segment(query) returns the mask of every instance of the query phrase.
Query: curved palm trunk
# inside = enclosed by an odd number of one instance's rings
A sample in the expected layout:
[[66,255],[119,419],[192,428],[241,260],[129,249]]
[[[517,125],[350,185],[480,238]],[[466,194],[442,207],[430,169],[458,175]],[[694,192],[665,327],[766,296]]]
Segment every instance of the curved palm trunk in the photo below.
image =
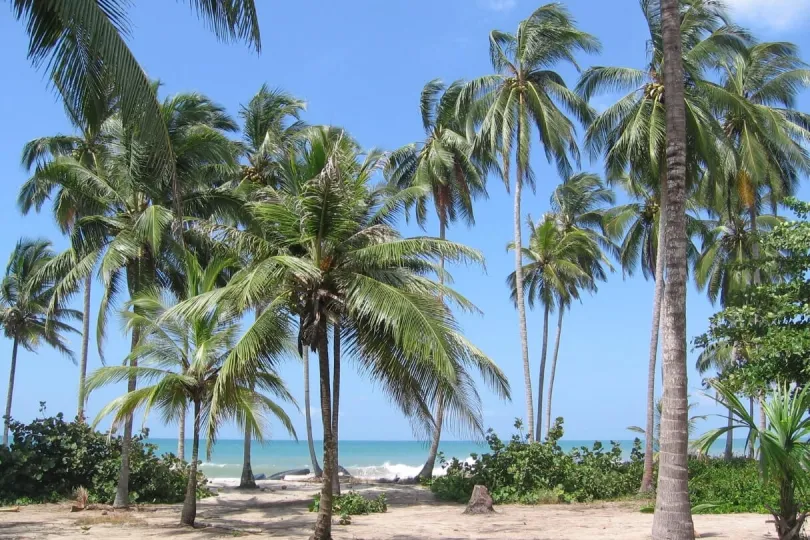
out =
[[733,419],[733,411],[729,406],[728,411],[728,418],[727,423],[728,431],[726,436],[726,440],[724,452],[724,461],[731,461],[733,454],[733,428],[732,430],[734,424]]
[[303,371],[305,418],[306,423],[307,439],[312,467],[312,472],[316,477],[320,477],[322,473],[321,467],[319,466],[315,450],[312,432],[312,424],[310,404],[310,386],[309,363],[309,350],[308,346],[304,346],[301,351],[301,355],[303,366]]
[[3,442],[3,446],[8,447],[9,435],[9,425],[11,417],[11,411],[14,385],[16,370],[16,365],[18,349],[18,338],[15,337],[13,343],[9,380],[7,399],[4,420]]
[[[749,459],[753,459],[755,454],[753,443],[747,445],[747,456]],[[754,398],[750,396],[749,401],[749,414],[753,419],[754,415]],[[749,436],[747,440],[751,441],[751,429],[749,429]]]
[[[526,411],[527,438],[532,441],[534,434],[534,413],[532,400],[533,396],[531,381],[531,375],[529,359],[528,336],[523,286],[524,280],[522,265],[523,260],[522,255],[521,204],[522,184],[524,172],[521,158],[517,158],[517,174],[514,198],[514,228],[516,296],[519,320],[519,328],[524,376]],[[517,131],[518,157],[521,154],[521,121],[517,125]],[[521,95],[521,109],[524,99]]]
[[[655,283],[650,343],[649,347],[646,413],[646,426],[645,433],[655,433],[655,412],[656,408],[655,389],[656,367],[662,307],[665,285],[664,277],[666,256],[665,248],[666,244],[665,238],[667,206],[666,171],[662,163],[660,178],[660,191],[658,240],[656,251]],[[653,491],[654,444],[654,437],[645,437],[644,471],[640,488],[640,493],[648,493]]]
[[554,353],[553,353],[550,376],[546,410],[546,435],[548,436],[552,425],[551,421],[553,389],[554,385],[561,336],[564,311],[562,305],[559,309],[558,321],[556,333]]
[[251,453],[252,433],[250,428],[246,426],[244,435],[243,456],[243,467],[241,475],[239,489],[254,489],[257,487],[252,470],[251,459]]
[[667,150],[667,224],[665,233],[667,258],[665,266],[666,285],[664,298],[663,335],[663,411],[661,424],[658,486],[652,530],[652,540],[694,540],[694,532],[688,488],[688,422],[686,347],[686,313],[687,245],[685,205],[686,195],[686,124],[679,5],[678,0],[661,0],[661,11],[666,102]]
[[545,370],[547,356],[548,338],[548,327],[550,307],[547,303],[544,309],[543,330],[543,336],[538,386],[537,425],[535,433],[535,439],[540,442],[542,431],[542,406]]
[[331,523],[333,495],[332,491],[334,459],[336,451],[336,444],[333,437],[331,421],[331,397],[327,329],[324,318],[319,322],[318,335],[318,343],[320,394],[321,414],[323,427],[324,463],[319,509],[313,537],[314,540],[331,540]]
[[87,369],[89,341],[90,321],[91,297],[92,277],[92,273],[86,276],[84,286],[83,310],[82,319],[82,339],[81,348],[78,401],[77,418],[79,422],[84,422],[85,418],[85,412],[86,398],[85,385]]
[[[424,478],[428,479],[432,478],[440,442],[443,423],[444,411],[444,406],[440,391],[437,397],[436,415],[434,419],[435,425],[427,459],[421,470],[416,478]],[[440,215],[440,240],[446,240],[446,221],[444,217]],[[445,260],[444,256],[440,256],[440,269],[443,273],[445,266]],[[440,272],[439,277],[440,286],[444,284],[444,275]]]
[[[761,391],[759,398],[759,429],[760,433],[764,433],[767,429],[767,417],[765,411],[765,393]],[[765,465],[763,453],[760,451],[759,459],[760,463],[760,470],[764,475],[764,469]]]
[[340,496],[339,459],[339,438],[338,434],[339,418],[340,373],[340,324],[335,324],[333,331],[334,332],[333,343],[333,384],[332,407],[332,434],[335,444],[333,470],[333,493]]
[[[133,427],[133,418],[130,414],[125,422],[121,453],[121,465],[115,499],[113,504],[114,508],[126,508],[129,504],[130,452],[131,442]],[[137,380],[134,374],[128,378],[128,383],[127,390],[129,394],[137,388]],[[131,351],[137,346],[139,339],[139,331],[133,328],[131,340]],[[130,361],[130,367],[137,367],[137,359],[133,358]]]
[[185,429],[186,413],[186,409],[184,408],[179,419],[178,438],[178,456],[181,460],[185,460]]
[[199,450],[199,443],[201,416],[201,402],[197,398],[194,402],[194,407],[192,455],[189,470],[189,477],[183,506],[181,514],[181,525],[194,526],[196,515],[196,501],[197,477]]

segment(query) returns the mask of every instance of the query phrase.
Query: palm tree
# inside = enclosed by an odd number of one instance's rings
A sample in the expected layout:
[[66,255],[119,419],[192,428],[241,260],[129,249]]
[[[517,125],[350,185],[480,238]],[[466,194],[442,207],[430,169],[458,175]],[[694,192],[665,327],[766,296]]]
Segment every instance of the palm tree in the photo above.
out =
[[797,390],[784,385],[776,389],[769,403],[765,403],[764,408],[768,426],[765,431],[760,430],[757,422],[737,397],[733,389],[720,381],[710,383],[737,420],[728,426],[707,432],[695,444],[706,454],[719,437],[738,428],[745,428],[749,430],[748,445],[758,442],[764,466],[763,481],[777,483],[780,496],[778,508],[770,508],[779,540],[799,540],[808,512],[802,510],[796,496],[798,490],[799,500],[805,500],[808,494],[805,474],[806,464],[810,458],[810,418],[805,414],[810,406],[810,387]]
[[[465,125],[456,115],[457,100],[462,87],[461,82],[456,82],[447,87],[437,79],[427,83],[422,91],[420,99],[420,111],[425,134],[425,141],[407,145],[394,152],[389,161],[389,181],[400,190],[416,187],[424,191],[414,193],[417,222],[424,228],[427,217],[427,201],[432,198],[439,225],[439,239],[445,240],[448,225],[462,219],[467,226],[474,226],[473,199],[486,196],[486,174],[490,170],[495,168],[489,152],[475,152],[474,141],[466,136]],[[444,411],[440,400],[435,415],[436,427],[433,434],[427,460],[417,477],[432,478],[441,435]],[[440,256],[438,281],[444,283],[444,258]]]
[[510,389],[501,371],[458,332],[455,321],[440,296],[470,310],[473,306],[453,290],[426,277],[438,271],[436,260],[443,255],[448,261],[479,261],[478,252],[448,241],[429,238],[402,238],[391,224],[408,198],[385,187],[373,190],[369,185],[373,172],[381,166],[379,152],[370,152],[361,160],[357,144],[340,129],[319,127],[310,129],[301,155],[291,165],[280,190],[266,188],[263,199],[249,203],[256,227],[245,230],[220,226],[212,228],[236,251],[251,248],[253,263],[235,276],[228,288],[186,311],[205,310],[227,297],[246,307],[257,301],[270,306],[284,305],[301,320],[300,342],[318,355],[324,450],[321,501],[314,537],[321,540],[331,536],[332,496],[337,442],[334,435],[333,398],[329,361],[329,334],[340,325],[340,340],[363,374],[369,375],[415,424],[415,428],[431,432],[435,426],[430,412],[440,398],[444,402],[446,418],[469,430],[480,430],[479,398],[468,369],[475,368],[500,395],[507,397]]
[[[538,420],[537,431],[541,432],[544,379],[548,344],[548,326],[550,312],[556,309],[562,311],[568,307],[572,300],[580,298],[580,290],[586,288],[593,289],[595,280],[605,278],[603,263],[607,262],[599,248],[587,232],[574,228],[567,231],[560,228],[557,221],[553,215],[548,215],[537,226],[530,222],[530,239],[529,246],[523,249],[522,258],[530,261],[522,267],[525,278],[523,284],[531,309],[538,301],[544,309],[543,326],[543,339],[538,386]],[[513,300],[517,299],[517,285],[516,272],[508,276],[507,281]]]
[[[102,367],[91,375],[88,381],[88,391],[129,380],[133,375],[148,385],[113,400],[99,412],[94,424],[113,413],[113,426],[127,422],[139,408],[144,408],[146,415],[154,407],[160,408],[164,421],[170,421],[185,413],[189,404],[193,412],[193,442],[187,490],[181,515],[181,524],[193,527],[196,515],[197,471],[201,431],[206,428],[209,454],[219,426],[223,421],[234,419],[251,433],[261,436],[266,413],[276,417],[289,432],[294,435],[291,421],[280,405],[259,391],[269,392],[285,401],[294,401],[277,374],[271,370],[259,370],[250,378],[232,377],[227,388],[218,395],[218,408],[212,409],[212,400],[227,357],[244,348],[239,336],[240,327],[238,314],[223,303],[212,311],[197,317],[177,317],[170,310],[175,300],[153,289],[139,292],[122,313],[128,328],[140,337],[129,358],[138,360],[130,366]],[[186,254],[187,300],[215,290],[223,274],[234,262],[226,258],[213,258],[204,269],[193,255]],[[285,348],[288,335],[283,324],[277,324],[278,333],[263,336],[264,349],[255,353],[277,357]],[[258,363],[258,354],[246,359]]]
[[664,377],[658,485],[652,531],[653,540],[694,540],[694,534],[688,488],[688,413],[686,352],[686,285],[687,279],[686,188],[687,166],[687,123],[684,78],[684,62],[681,37],[681,12],[678,0],[661,0],[660,9],[664,80],[666,96],[666,217],[665,222],[666,276],[663,348]]
[[[723,372],[731,368],[736,361],[736,354],[734,348],[727,343],[714,343],[704,349],[698,357],[696,364],[696,368],[701,375],[713,370],[717,372],[718,377],[722,377]],[[724,460],[729,461],[733,458],[733,434],[730,429],[727,433],[724,451]],[[730,407],[728,410],[728,428],[732,427],[734,422],[733,411]],[[711,380],[706,380],[703,385],[711,385]],[[753,408],[753,399],[750,406]],[[753,448],[749,449],[753,452]]]
[[73,354],[64,339],[64,333],[79,333],[67,321],[81,319],[81,313],[61,306],[51,309],[51,300],[54,293],[54,281],[49,279],[43,269],[54,257],[50,242],[43,240],[22,240],[18,241],[10,257],[0,288],[0,324],[3,328],[5,336],[13,341],[8,391],[4,418],[3,439],[3,446],[8,446],[8,438],[18,350],[19,346],[33,353],[43,342],[75,361]]
[[[155,168],[162,170],[177,190],[177,177],[170,130],[164,121],[155,89],[127,45],[131,27],[126,11],[127,3],[121,0],[79,0],[67,2],[53,2],[41,0],[11,0],[14,17],[23,23],[29,35],[28,57],[35,67],[47,66],[49,77],[69,108],[96,99],[104,86],[100,81],[111,81],[119,97],[123,124],[136,127],[143,138],[151,143]],[[247,41],[258,53],[262,48],[256,7],[253,0],[189,0],[189,4],[200,18],[204,19],[217,37],[226,41],[236,39]],[[175,210],[180,214],[179,200]]]
[[[30,171],[35,167],[34,176],[22,185],[18,198],[18,205],[24,215],[33,209],[39,212],[46,199],[51,196],[51,190],[36,177],[42,167],[47,167],[48,163],[59,156],[72,156],[86,168],[98,174],[103,174],[103,162],[106,158],[106,148],[102,130],[104,123],[114,115],[117,107],[117,100],[112,94],[112,90],[109,86],[100,98],[81,103],[78,110],[66,104],[65,110],[74,125],[80,132],[79,136],[60,135],[37,138],[27,143],[23,150],[22,163]],[[62,186],[53,198],[53,213],[62,232],[69,235],[81,215],[92,215],[100,212],[95,200],[80,192],[73,193]],[[77,419],[84,422],[86,399],[84,391],[87,368],[90,327],[91,291],[93,279],[92,272],[87,272],[83,284],[82,339],[81,346]],[[74,259],[74,264],[79,264],[78,256],[72,247],[65,256]]]
[[[656,403],[654,430],[652,436],[654,451],[657,457],[660,451],[661,418],[663,411],[663,401],[659,399]],[[694,415],[689,417],[688,433],[691,437],[697,430],[697,422],[706,419],[707,415]],[[641,434],[646,437],[646,430],[638,426],[629,426],[627,429],[633,432]],[[699,405],[694,402],[690,402],[688,408],[690,413]]]
[[[590,121],[591,111],[583,100],[567,88],[564,79],[549,68],[560,62],[575,64],[573,57],[576,51],[595,52],[600,48],[598,39],[578,29],[566,9],[559,4],[549,4],[539,8],[527,19],[521,22],[515,35],[495,30],[490,33],[490,57],[495,74],[476,79],[467,84],[460,95],[458,110],[471,112],[472,118],[480,120],[480,139],[495,152],[501,154],[503,175],[508,185],[513,153],[516,166],[514,194],[514,246],[522,246],[522,230],[521,195],[524,182],[534,185],[534,175],[530,166],[530,131],[536,126],[546,157],[555,162],[561,175],[566,177],[571,171],[570,157],[579,160],[574,125],[564,112],[569,112],[582,122]],[[523,263],[520,249],[515,249],[515,264],[516,294],[523,365],[528,433],[530,438],[541,434],[535,433],[523,283]]]
[[[660,0],[641,0],[640,4],[649,28],[649,62],[645,69],[600,66],[589,68],[583,75],[577,87],[578,92],[588,99],[596,93],[603,91],[628,91],[626,95],[598,116],[588,128],[585,141],[592,154],[605,152],[607,176],[610,181],[621,177],[629,171],[656,179],[652,184],[665,185],[666,119],[664,72],[664,54]],[[685,85],[687,137],[687,179],[695,185],[702,167],[714,172],[722,161],[725,135],[703,90],[709,84],[703,79],[722,59],[745,47],[747,34],[728,24],[722,4],[711,0],[682,0],[677,9],[684,14],[678,21]],[[648,366],[647,413],[647,432],[653,429],[655,400],[655,372],[666,264],[664,234],[667,214],[667,189],[659,189],[658,210],[660,223],[655,258],[655,285]],[[645,470],[640,491],[647,492],[652,490],[653,475],[651,441],[646,440]],[[653,252],[647,252],[648,260]]]
[[[280,181],[279,177],[283,163],[289,156],[304,126],[299,116],[306,108],[306,103],[281,90],[270,90],[265,83],[246,105],[242,107],[239,114],[243,122],[243,140],[245,157],[248,163],[242,167],[242,180],[253,185],[247,187],[272,186],[276,187]],[[240,488],[246,489],[257,487],[250,462],[252,435],[245,432],[243,470],[240,479]],[[308,379],[309,366],[305,363],[305,403],[307,422],[307,437],[314,473],[320,477],[320,471],[314,449],[310,417]]]

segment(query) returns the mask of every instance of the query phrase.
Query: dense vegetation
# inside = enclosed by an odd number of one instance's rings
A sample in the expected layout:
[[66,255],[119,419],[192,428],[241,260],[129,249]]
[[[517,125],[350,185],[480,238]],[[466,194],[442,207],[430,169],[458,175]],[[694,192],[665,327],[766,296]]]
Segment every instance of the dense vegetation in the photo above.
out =
[[[53,502],[73,498],[77,488],[87,489],[90,503],[112,504],[115,495],[121,458],[122,441],[120,437],[112,437],[98,432],[82,422],[66,422],[62,415],[38,419],[29,424],[11,422],[12,447],[0,447],[0,504],[26,504],[34,502]],[[188,483],[189,465],[171,454],[156,456],[156,446],[144,442],[143,436],[135,436],[130,447],[130,484],[132,500],[138,503],[175,503],[183,501]],[[197,472],[197,497],[211,496],[206,487],[207,480],[201,472]]]

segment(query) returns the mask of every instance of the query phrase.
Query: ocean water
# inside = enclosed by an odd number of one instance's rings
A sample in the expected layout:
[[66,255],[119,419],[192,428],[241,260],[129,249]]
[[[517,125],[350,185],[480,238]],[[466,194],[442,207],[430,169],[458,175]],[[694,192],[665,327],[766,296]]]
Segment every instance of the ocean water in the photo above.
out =
[[[402,478],[413,477],[420,471],[426,457],[428,448],[425,443],[416,441],[339,441],[339,461],[353,476],[367,478]],[[261,444],[254,442],[251,455],[253,474],[270,474],[293,469],[310,468],[308,445],[305,441],[271,441]],[[203,461],[202,470],[210,478],[240,478],[243,455],[243,440],[218,440],[214,446],[209,460],[205,458],[205,442],[201,442],[200,454]],[[447,459],[455,457],[462,461],[468,459],[472,453],[482,454],[490,451],[486,445],[470,441],[441,441],[440,450]],[[177,439],[150,439],[149,442],[158,446],[158,453],[177,452]],[[583,446],[591,447],[594,441],[578,440],[562,440],[559,445],[566,451]],[[629,459],[633,440],[620,440],[624,458]],[[734,454],[743,454],[745,440],[734,440]],[[722,454],[725,441],[718,441],[711,453]],[[316,454],[322,466],[322,447],[320,441],[316,441]],[[186,441],[186,458],[190,458],[191,440]],[[436,475],[442,473],[437,463]],[[604,441],[604,445],[609,448],[609,441]]]

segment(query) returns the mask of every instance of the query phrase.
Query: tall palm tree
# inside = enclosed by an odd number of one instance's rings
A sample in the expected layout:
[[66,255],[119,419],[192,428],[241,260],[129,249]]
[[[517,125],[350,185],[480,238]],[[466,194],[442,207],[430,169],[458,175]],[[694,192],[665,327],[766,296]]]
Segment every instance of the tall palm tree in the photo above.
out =
[[474,250],[447,241],[430,238],[402,238],[391,224],[406,200],[399,192],[391,196],[389,187],[370,188],[371,174],[379,165],[380,153],[370,152],[361,160],[357,146],[343,131],[333,128],[312,128],[300,158],[293,164],[281,190],[267,188],[265,198],[248,204],[259,227],[243,230],[219,226],[214,228],[235,250],[251,249],[254,262],[234,277],[229,287],[187,311],[204,310],[227,297],[246,305],[259,300],[267,305],[284,305],[301,319],[301,343],[318,355],[324,450],[321,501],[314,538],[331,538],[331,517],[336,445],[333,428],[333,386],[330,381],[329,334],[340,324],[341,342],[362,373],[369,375],[414,423],[415,428],[431,433],[435,425],[430,413],[441,395],[447,418],[472,431],[480,429],[480,401],[468,369],[476,369],[500,395],[507,397],[510,389],[502,373],[487,357],[460,335],[450,311],[438,296],[470,310],[474,308],[455,291],[428,278],[439,270],[435,261],[442,255],[449,261],[479,261],[481,256]]
[[3,446],[8,446],[8,438],[17,358],[19,346],[29,351],[35,351],[43,342],[75,361],[74,356],[64,338],[65,333],[79,333],[76,329],[69,325],[68,321],[81,319],[81,313],[61,306],[51,309],[51,300],[54,293],[54,283],[42,269],[55,257],[49,242],[44,240],[23,240],[18,241],[9,259],[3,279],[0,283],[0,324],[3,328],[5,336],[13,341],[8,391],[4,418],[3,437]]
[[[154,407],[160,408],[164,421],[171,421],[184,414],[190,404],[193,414],[193,441],[187,490],[181,515],[181,524],[193,526],[196,518],[197,474],[200,436],[205,428],[209,454],[219,426],[223,421],[232,419],[249,428],[251,433],[261,436],[265,415],[273,415],[294,436],[294,431],[291,421],[280,405],[260,392],[268,392],[290,403],[294,400],[276,373],[271,370],[259,370],[250,378],[232,377],[226,390],[219,394],[218,408],[214,411],[211,407],[214,393],[226,359],[245,345],[240,342],[239,314],[223,303],[212,311],[196,317],[179,317],[170,312],[174,299],[153,289],[139,292],[122,313],[128,328],[139,334],[139,340],[129,357],[138,359],[134,366],[102,367],[91,375],[88,381],[88,391],[129,380],[133,373],[148,385],[113,400],[100,411],[94,423],[113,413],[113,426],[128,422],[138,408],[144,408],[146,415]],[[226,258],[213,258],[204,269],[193,255],[187,254],[185,264],[187,275],[187,301],[216,289],[223,272],[234,262]],[[284,324],[276,324],[278,332],[263,336],[263,348],[245,360],[259,363],[258,354],[277,356],[285,349],[288,336]]]
[[[586,232],[575,228],[567,231],[560,228],[557,221],[553,215],[548,215],[537,225],[530,222],[530,237],[529,246],[523,249],[523,258],[529,261],[523,268],[525,279],[523,283],[531,309],[538,301],[544,309],[543,326],[543,339],[538,386],[538,414],[537,433],[541,432],[542,406],[546,361],[547,356],[549,315],[555,309],[562,311],[575,299],[579,298],[581,289],[593,288],[595,279],[605,279],[603,263],[607,262],[598,246]],[[513,300],[517,299],[517,285],[516,272],[508,276],[507,281]]]
[[652,536],[654,540],[694,540],[694,534],[688,488],[688,413],[686,351],[686,319],[687,239],[686,228],[687,128],[680,4],[678,0],[660,0],[660,23],[662,40],[664,81],[666,96],[666,208],[665,232],[666,266],[665,311],[663,315],[663,409],[661,425],[661,446],[655,514],[653,519]]
[[[428,199],[432,199],[439,226],[439,239],[445,240],[447,227],[460,219],[468,226],[474,226],[473,199],[486,196],[486,177],[489,170],[494,169],[490,152],[475,152],[474,141],[467,137],[465,123],[456,114],[458,96],[463,84],[456,82],[447,87],[438,79],[427,83],[422,91],[420,99],[420,111],[425,134],[425,141],[407,145],[394,152],[389,161],[388,170],[389,181],[400,190],[417,187],[423,191],[414,193],[417,221],[422,228],[426,224]],[[443,405],[440,400],[435,415],[436,426],[433,434],[427,459],[418,476],[422,478],[431,478],[434,470],[443,424]],[[439,284],[444,284],[444,258],[439,257]]]
[[[531,128],[537,127],[540,141],[547,158],[555,162],[561,175],[566,177],[571,171],[570,158],[579,159],[574,125],[565,112],[572,114],[581,122],[589,121],[592,113],[586,103],[567,87],[561,76],[549,68],[561,62],[575,65],[574,54],[579,51],[596,52],[600,46],[596,38],[578,29],[568,11],[561,4],[549,4],[539,8],[527,19],[521,22],[515,35],[495,30],[490,33],[490,58],[495,74],[476,79],[467,84],[461,93],[458,107],[460,111],[470,111],[473,119],[479,119],[481,140],[501,156],[503,175],[508,185],[512,160],[516,166],[514,190],[514,246],[522,246],[522,230],[521,195],[524,182],[534,186],[534,175],[530,166]],[[523,364],[528,434],[539,438],[540,434],[534,432],[534,416],[523,285],[524,278],[521,249],[515,249],[515,275],[520,338]]]
[[[18,197],[18,205],[24,215],[33,209],[39,211],[47,198],[51,196],[51,190],[35,177],[41,167],[46,167],[49,162],[59,156],[72,156],[86,168],[98,174],[103,174],[103,163],[106,158],[107,149],[103,135],[103,125],[116,113],[117,101],[109,85],[98,99],[89,98],[76,109],[66,104],[65,110],[72,123],[79,131],[79,135],[60,135],[43,137],[27,142],[23,150],[22,163],[30,171],[35,168],[34,177],[23,184]],[[104,210],[97,207],[97,201],[80,192],[71,192],[62,186],[53,198],[53,214],[61,231],[69,235],[81,215],[92,215]],[[77,417],[79,421],[84,421],[86,400],[84,390],[87,368],[89,346],[92,276],[92,272],[87,272],[83,285],[82,338],[79,366],[79,383]],[[73,248],[69,248],[68,257],[73,257],[78,264],[78,256]]]
[[[649,29],[649,62],[645,69],[600,66],[589,68],[583,75],[577,87],[578,92],[588,99],[597,92],[621,90],[629,92],[596,118],[586,132],[586,144],[593,154],[605,152],[607,178],[612,181],[627,173],[649,175],[662,187],[666,182],[666,118],[664,72],[664,55],[660,0],[640,0],[641,8]],[[722,162],[725,135],[703,90],[708,86],[705,77],[722,59],[744,49],[748,36],[738,28],[728,24],[723,5],[712,0],[681,0],[679,4],[679,27],[684,75],[687,122],[687,179],[694,185],[702,168],[717,169]],[[664,233],[667,215],[667,189],[659,189],[658,210],[660,223],[655,258],[655,284],[648,366],[647,411],[647,433],[653,430],[655,400],[655,371],[666,268]],[[646,440],[645,466],[641,492],[652,491],[653,471],[651,440]]]
[[[68,106],[75,108],[81,103],[94,100],[103,86],[100,81],[111,80],[120,99],[120,106],[124,124],[137,127],[143,138],[153,146],[154,165],[170,178],[177,192],[177,178],[170,130],[163,120],[160,103],[149,79],[134,57],[126,42],[131,33],[131,26],[126,11],[128,2],[121,0],[79,0],[67,2],[53,2],[45,0],[11,0],[13,15],[25,25],[29,39],[28,57],[35,67],[46,66],[50,78]],[[205,21],[218,38],[228,41],[237,39],[247,41],[258,53],[262,47],[255,2],[251,0],[188,0],[196,15]],[[179,203],[175,209],[179,215]]]

